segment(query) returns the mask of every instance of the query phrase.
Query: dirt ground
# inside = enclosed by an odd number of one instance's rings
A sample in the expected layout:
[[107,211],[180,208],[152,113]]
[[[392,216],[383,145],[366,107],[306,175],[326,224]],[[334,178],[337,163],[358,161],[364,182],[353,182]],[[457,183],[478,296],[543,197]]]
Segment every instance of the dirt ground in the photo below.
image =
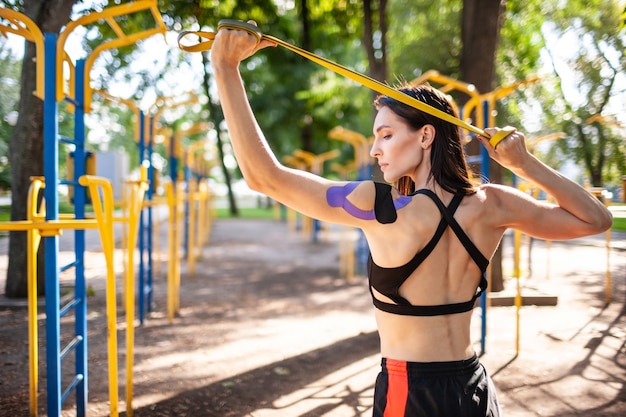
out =
[[[136,326],[133,377],[133,415],[140,417],[180,416],[261,417],[346,417],[371,415],[373,384],[379,367],[378,342],[366,280],[362,275],[349,282],[339,274],[339,229],[327,229],[315,243],[281,222],[253,220],[222,220],[215,222],[209,244],[202,250],[194,276],[190,276],[183,261],[179,313],[171,324],[167,317],[166,262],[155,264],[155,297],[153,311],[142,326]],[[543,242],[533,242],[532,255],[532,276],[523,280],[524,293],[545,301],[548,296],[558,296],[557,306],[523,306],[520,316],[519,350],[516,354],[516,309],[511,306],[493,306],[488,309],[486,348],[481,359],[494,379],[505,417],[558,416],[626,416],[626,302],[625,235],[614,234],[609,258],[612,302],[605,304],[607,257],[603,236],[569,242],[553,242],[549,250]],[[7,302],[0,305],[0,417],[29,416],[27,310]],[[109,416],[103,256],[96,250],[89,253],[87,276],[94,295],[89,298],[89,417]],[[119,352],[119,414],[126,417],[125,319],[121,307],[118,330]],[[40,313],[39,416],[46,416],[45,362],[45,316]],[[504,239],[504,272],[511,273],[511,238]],[[474,321],[475,348],[480,351],[480,309],[476,309]],[[72,395],[64,406],[64,416],[75,416]],[[514,292],[514,282],[509,282],[499,301]],[[62,332],[69,332],[72,317],[63,319]],[[529,275],[531,268],[526,263],[523,275]],[[63,366],[70,374],[71,361]],[[117,268],[121,283],[122,267]],[[165,239],[160,250],[167,249]]]

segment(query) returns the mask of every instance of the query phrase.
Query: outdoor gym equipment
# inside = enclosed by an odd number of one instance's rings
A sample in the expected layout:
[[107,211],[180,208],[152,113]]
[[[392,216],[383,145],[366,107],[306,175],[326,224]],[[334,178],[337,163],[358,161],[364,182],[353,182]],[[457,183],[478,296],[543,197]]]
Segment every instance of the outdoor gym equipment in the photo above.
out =
[[[318,154],[296,148],[290,155],[283,157],[283,162],[294,168],[310,172],[317,175],[322,175],[325,162],[336,157],[340,154],[338,150],[333,150]],[[310,236],[311,242],[316,242],[318,238],[318,234],[320,230],[320,221],[301,214],[300,217],[302,222],[301,227],[301,231],[304,236]],[[291,209],[287,208],[287,218],[291,226],[291,230],[297,229],[296,225],[291,224],[296,221],[296,213]]]
[[[34,94],[44,101],[44,179],[34,179],[30,196],[32,201],[43,188],[45,207],[38,211],[30,202],[31,223],[7,222],[1,225],[6,230],[28,230],[30,250],[29,264],[32,271],[36,247],[42,237],[45,247],[47,404],[47,414],[51,417],[61,416],[61,406],[72,391],[76,392],[76,416],[85,416],[88,390],[86,286],[84,272],[85,228],[97,228],[97,221],[85,218],[86,186],[91,189],[93,202],[100,205],[96,211],[96,217],[107,220],[107,229],[100,232],[107,262],[107,274],[113,272],[111,247],[112,235],[109,212],[113,206],[110,183],[96,177],[85,176],[85,112],[89,112],[91,97],[89,71],[97,55],[104,50],[132,44],[146,37],[166,31],[155,1],[146,0],[120,5],[87,15],[69,23],[58,36],[53,33],[43,34],[28,17],[8,9],[0,8],[0,17],[9,23],[0,22],[0,32],[17,34],[36,44],[37,89]],[[104,20],[118,37],[114,40],[104,43],[97,47],[87,60],[79,59],[74,65],[65,52],[65,41],[76,27]],[[58,148],[60,141],[74,145],[74,179],[66,183],[74,188],[74,214],[72,219],[59,215],[58,184],[59,152]],[[118,416],[117,379],[117,356],[115,296],[114,280],[107,276],[107,313],[109,352],[109,381],[110,415]],[[144,11],[152,13],[156,28],[127,35],[116,21],[116,17]],[[71,104],[75,118],[74,139],[61,138],[58,133],[58,104],[61,99]],[[75,229],[75,261],[59,267],[59,233],[63,228]],[[60,306],[59,273],[74,267],[75,275],[74,299],[64,306]],[[75,334],[70,343],[61,351],[60,318],[72,309],[75,314]],[[61,362],[72,351],[76,356],[76,369],[70,385],[62,391]],[[37,415],[37,371],[31,369],[31,415]],[[36,282],[31,276],[29,294],[29,317],[33,318],[33,295],[36,296]],[[65,63],[69,69],[69,83],[63,71]],[[30,324],[30,338],[37,335],[32,330],[36,321]],[[132,415],[131,404],[127,402],[127,414]],[[30,347],[31,355],[36,348],[36,343]],[[31,356],[31,368],[36,365]]]
[[[279,39],[273,36],[264,34],[257,26],[247,23],[230,19],[225,19],[218,22],[217,31],[225,29],[239,30],[244,31],[256,37],[257,43],[264,39],[281,46],[334,72],[361,84],[375,91],[395,99],[398,101],[474,133],[489,139],[491,146],[495,146],[513,131],[506,128],[497,132],[493,137],[482,130],[462,120],[411,97],[367,76]],[[212,32],[196,31],[182,31],[178,37],[179,48],[187,52],[200,52],[210,50],[216,34]],[[182,39],[190,34],[206,40],[193,45],[186,46],[181,43]]]
[[[185,151],[186,153],[184,171],[185,180],[188,186],[187,221],[185,222],[187,255],[190,276],[194,277],[195,271],[195,261],[197,256],[199,256],[198,249],[202,248],[207,241],[210,231],[210,219],[208,218],[211,214],[209,205],[211,200],[210,191],[206,181],[202,181],[203,177],[206,178],[208,173],[209,167],[207,162],[202,155],[198,155],[197,151],[202,150],[210,142],[206,139],[194,142],[187,147]],[[188,130],[184,132],[187,134],[194,132],[208,132],[210,128],[208,124],[203,122],[197,125],[194,130]]]
[[[340,228],[340,274],[345,275],[349,283],[353,280],[355,269],[355,258],[360,266],[365,265],[369,251],[362,231],[354,228],[345,226]],[[369,155],[370,140],[363,135],[357,132],[338,126],[330,130],[327,136],[331,139],[345,142],[351,145],[354,151],[354,157],[352,163],[348,164],[349,168],[355,167],[357,175],[357,181],[366,180],[371,178],[371,159]],[[340,170],[344,167],[338,167],[334,170]]]
[[[155,200],[157,173],[153,166],[149,163],[148,178],[150,186],[147,192],[147,215],[141,214],[139,243],[140,251],[140,263],[139,270],[140,274],[139,285],[140,292],[139,305],[139,313],[140,323],[144,322],[146,313],[151,311],[152,302],[154,246],[152,242],[159,242],[159,238],[153,239],[154,234],[158,234],[158,228],[153,220],[153,210],[159,201]],[[139,150],[140,160],[151,161],[156,141],[159,131],[157,127],[160,118],[164,111],[183,106],[196,103],[199,99],[194,92],[186,92],[173,97],[158,97],[145,113],[140,111],[142,131],[139,142]],[[176,181],[179,159],[176,154],[172,152],[172,147],[176,146],[176,140],[170,140],[167,146],[170,155],[168,160],[171,173],[175,173],[172,181]],[[173,258],[169,257],[169,265],[181,263],[179,257]],[[173,133],[169,130],[165,137],[169,140]],[[176,270],[180,270],[179,265],[174,265]],[[174,221],[170,214],[170,225]]]
[[[336,158],[341,153],[337,150],[332,150],[319,154],[315,154],[311,152],[298,149],[292,153],[295,157],[303,161],[308,171],[316,175],[322,175],[325,161]],[[310,232],[311,240],[313,242],[317,242],[320,228],[320,224],[319,220],[306,217],[302,219],[307,221],[304,223],[307,224],[307,232]],[[303,226],[303,232],[306,230]]]

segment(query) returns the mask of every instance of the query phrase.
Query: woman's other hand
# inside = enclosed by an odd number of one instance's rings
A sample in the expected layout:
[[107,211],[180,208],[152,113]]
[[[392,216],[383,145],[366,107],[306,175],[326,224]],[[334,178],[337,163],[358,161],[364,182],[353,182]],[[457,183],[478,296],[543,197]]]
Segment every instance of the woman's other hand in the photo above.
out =
[[[503,166],[514,171],[523,167],[531,155],[526,146],[526,142],[524,133],[514,130],[504,138],[494,148],[490,143],[488,138],[482,136],[478,136],[479,140],[487,150],[490,157]],[[483,131],[489,135],[492,136],[503,129],[497,128],[487,128]]]

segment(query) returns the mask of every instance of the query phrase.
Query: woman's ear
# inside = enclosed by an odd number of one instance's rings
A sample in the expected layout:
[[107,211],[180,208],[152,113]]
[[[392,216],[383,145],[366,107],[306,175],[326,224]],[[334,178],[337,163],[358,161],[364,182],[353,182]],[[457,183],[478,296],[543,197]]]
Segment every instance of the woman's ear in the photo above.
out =
[[435,137],[436,131],[433,125],[428,124],[423,126],[423,128],[421,140],[421,145],[423,149],[427,149],[431,147],[434,139]]

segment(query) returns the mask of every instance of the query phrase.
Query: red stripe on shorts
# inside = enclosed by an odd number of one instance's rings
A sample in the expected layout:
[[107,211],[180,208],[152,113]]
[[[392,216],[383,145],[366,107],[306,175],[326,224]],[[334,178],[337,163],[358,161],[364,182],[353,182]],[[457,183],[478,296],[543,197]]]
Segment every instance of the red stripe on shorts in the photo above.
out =
[[408,382],[407,365],[405,361],[386,359],[386,365],[388,376],[387,401],[383,417],[405,417],[406,405],[408,397]]

